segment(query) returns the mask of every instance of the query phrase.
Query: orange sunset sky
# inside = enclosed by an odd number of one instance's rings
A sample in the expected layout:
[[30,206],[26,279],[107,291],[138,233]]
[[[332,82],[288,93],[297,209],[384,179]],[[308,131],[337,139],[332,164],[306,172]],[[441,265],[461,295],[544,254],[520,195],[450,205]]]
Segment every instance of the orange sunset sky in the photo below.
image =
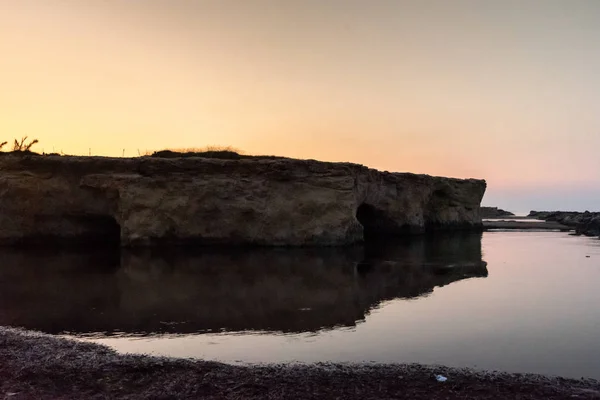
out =
[[486,178],[489,187],[484,203],[523,212],[533,208],[600,209],[600,1],[590,0],[452,0],[363,0],[0,0],[0,142],[27,135],[41,140],[36,151],[105,155],[128,156],[156,149],[230,145],[252,154],[270,154],[335,161],[351,161],[382,169],[448,176]]

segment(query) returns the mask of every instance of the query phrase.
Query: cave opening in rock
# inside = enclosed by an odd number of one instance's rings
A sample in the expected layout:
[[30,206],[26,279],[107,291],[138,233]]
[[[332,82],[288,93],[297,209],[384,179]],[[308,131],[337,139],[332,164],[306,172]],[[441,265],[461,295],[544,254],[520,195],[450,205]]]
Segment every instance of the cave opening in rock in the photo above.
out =
[[98,214],[93,215],[80,215],[67,218],[72,224],[76,226],[79,231],[79,235],[74,235],[72,242],[82,244],[91,244],[103,246],[119,246],[121,237],[121,227],[113,216]]
[[365,240],[375,237],[384,235],[394,230],[394,223],[386,216],[384,212],[369,204],[363,203],[357,208],[356,217],[363,227]]

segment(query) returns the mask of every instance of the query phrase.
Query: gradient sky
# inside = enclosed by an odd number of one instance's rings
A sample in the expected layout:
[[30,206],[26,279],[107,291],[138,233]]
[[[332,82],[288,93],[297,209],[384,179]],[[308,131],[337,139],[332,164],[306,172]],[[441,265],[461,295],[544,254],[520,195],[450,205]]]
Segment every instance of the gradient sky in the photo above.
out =
[[449,176],[486,178],[489,187],[483,203],[520,211],[548,208],[600,210],[600,0],[438,0],[211,0],[0,0],[0,140],[28,135],[40,139],[37,151],[121,156],[169,147],[179,148],[229,144],[251,154],[272,154],[332,161],[352,161],[380,169]]

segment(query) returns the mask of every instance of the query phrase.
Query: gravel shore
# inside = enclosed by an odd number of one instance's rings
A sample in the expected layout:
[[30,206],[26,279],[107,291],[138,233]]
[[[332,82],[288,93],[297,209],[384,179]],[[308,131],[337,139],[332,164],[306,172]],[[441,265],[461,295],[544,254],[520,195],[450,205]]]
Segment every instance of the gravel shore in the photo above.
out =
[[[17,329],[0,327],[0,399],[20,400],[25,399],[359,399],[429,399],[589,399],[600,398],[600,383],[592,379],[575,380],[534,375],[495,373],[417,365],[330,364],[235,366],[220,363],[133,355],[121,355],[104,346],[63,339]],[[449,378],[446,382],[435,381],[436,373]]]

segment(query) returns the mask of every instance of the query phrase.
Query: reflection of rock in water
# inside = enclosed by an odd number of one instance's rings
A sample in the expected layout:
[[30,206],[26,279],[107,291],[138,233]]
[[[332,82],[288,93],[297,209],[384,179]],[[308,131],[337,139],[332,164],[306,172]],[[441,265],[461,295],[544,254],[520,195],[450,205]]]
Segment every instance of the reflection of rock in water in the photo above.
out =
[[223,330],[227,331],[254,330],[293,332],[311,331],[339,326],[353,326],[381,301],[397,298],[411,298],[429,293],[436,287],[469,277],[482,277],[488,274],[481,256],[481,236],[477,234],[454,235],[450,236],[425,237],[384,243],[366,248],[338,249],[258,249],[230,252],[149,254],[125,253],[115,257],[92,254],[28,254],[11,251],[1,254],[0,281],[0,325],[14,325],[53,333],[66,332],[85,334],[100,332],[149,333],[156,332],[186,333]]

